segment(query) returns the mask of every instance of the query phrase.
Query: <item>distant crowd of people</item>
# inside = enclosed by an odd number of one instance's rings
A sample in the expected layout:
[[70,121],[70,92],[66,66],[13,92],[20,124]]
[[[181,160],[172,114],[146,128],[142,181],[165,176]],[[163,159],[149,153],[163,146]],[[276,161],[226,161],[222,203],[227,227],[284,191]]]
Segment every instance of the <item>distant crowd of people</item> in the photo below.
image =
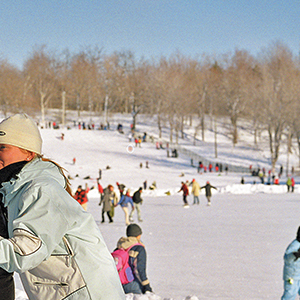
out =
[[[100,194],[100,199],[99,206],[102,206],[102,223],[106,222],[105,221],[105,214],[108,217],[109,223],[113,223],[114,212],[115,206],[116,208],[119,204],[122,209],[124,213],[125,217],[125,224],[128,225],[135,220],[133,218],[134,211],[137,211],[138,222],[142,222],[141,209],[141,205],[143,202],[141,195],[143,191],[142,186],[131,195],[131,190],[126,188],[125,184],[120,184],[116,182],[119,192],[119,197],[116,193],[112,184],[109,184],[107,187],[103,188],[100,182],[100,180],[98,177],[97,182],[98,191]],[[74,198],[80,203],[84,210],[87,210],[88,199],[87,195],[94,187],[89,188],[87,183],[84,190],[80,184],[74,194]]]
[[228,166],[226,163],[225,168],[222,163],[215,163],[215,165],[214,165],[211,163],[210,162],[207,166],[205,165],[204,165],[202,161],[199,161],[197,169],[197,172],[200,174],[208,172],[212,173],[210,172],[222,173],[223,171],[227,174],[229,170]]
[[198,204],[199,206],[200,202],[199,197],[201,189],[205,189],[205,194],[207,201],[207,205],[210,206],[211,204],[211,200],[212,194],[211,190],[213,189],[217,190],[217,188],[211,185],[209,181],[206,182],[206,185],[200,187],[199,183],[194,179],[189,183],[188,181],[184,182],[182,180],[181,185],[181,187],[178,193],[182,191],[183,193],[183,206],[187,208],[189,205],[187,198],[189,194],[189,186],[192,186],[191,192],[193,196],[193,205]]

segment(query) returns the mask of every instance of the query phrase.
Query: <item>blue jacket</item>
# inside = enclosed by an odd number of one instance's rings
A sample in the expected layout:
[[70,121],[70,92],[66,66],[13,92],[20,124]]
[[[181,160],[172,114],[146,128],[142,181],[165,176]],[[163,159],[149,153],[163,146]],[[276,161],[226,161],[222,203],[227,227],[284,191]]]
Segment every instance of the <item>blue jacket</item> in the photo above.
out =
[[126,195],[122,195],[121,198],[117,204],[118,205],[120,205],[122,207],[128,207],[128,203],[129,205],[130,203],[133,208],[133,201],[131,197]]
[[3,197],[3,202],[8,210],[8,227],[9,239],[0,237],[0,267],[9,272],[18,271],[25,289],[29,299],[36,300],[45,299],[100,300],[125,299],[125,297],[113,259],[109,252],[97,225],[92,215],[84,210],[65,189],[65,179],[56,164],[36,158],[23,167],[17,178],[13,178],[9,181],[3,183],[0,192]]
[[296,280],[300,280],[300,258],[296,260],[294,259],[296,258],[293,252],[297,252],[300,247],[300,242],[295,239],[295,240],[290,243],[285,252],[284,257],[284,264],[283,279],[285,280],[289,280],[287,279],[292,278]]

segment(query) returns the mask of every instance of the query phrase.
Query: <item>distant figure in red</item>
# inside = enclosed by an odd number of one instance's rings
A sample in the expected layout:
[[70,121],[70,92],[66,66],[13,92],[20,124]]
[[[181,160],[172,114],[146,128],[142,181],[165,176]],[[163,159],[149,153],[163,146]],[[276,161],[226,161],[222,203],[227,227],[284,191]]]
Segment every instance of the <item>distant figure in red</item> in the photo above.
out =
[[183,198],[184,206],[188,206],[187,197],[189,194],[189,190],[187,185],[183,182],[181,182],[182,185],[179,191],[178,190],[178,194],[180,191],[183,191]]
[[135,138],[135,144],[136,148],[139,143],[138,138]]
[[76,162],[76,158],[74,156],[73,160],[73,164],[74,166]]
[[212,172],[212,168],[213,168],[212,164],[209,164],[209,172]]
[[87,210],[87,204],[88,200],[87,195],[90,190],[88,187],[87,183],[84,191],[84,188],[83,190],[81,185],[79,185],[76,192],[75,193],[74,197],[83,208],[85,210]]
[[205,189],[206,199],[207,197],[208,203],[207,205],[210,206],[211,204],[211,197],[212,195],[211,190],[212,188],[217,190],[217,188],[209,184],[211,183],[208,181],[207,181],[206,185],[202,187],[201,188],[201,189]]
[[292,177],[291,180],[291,192],[294,192],[295,182],[294,177]]
[[219,164],[217,163],[215,167],[215,171],[218,172],[219,170]]

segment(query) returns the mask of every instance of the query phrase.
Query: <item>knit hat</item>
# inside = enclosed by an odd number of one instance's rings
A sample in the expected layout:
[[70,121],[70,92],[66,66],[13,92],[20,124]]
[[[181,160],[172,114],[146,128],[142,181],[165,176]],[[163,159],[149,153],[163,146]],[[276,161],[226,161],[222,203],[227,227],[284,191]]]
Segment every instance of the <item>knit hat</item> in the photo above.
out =
[[38,154],[41,154],[42,143],[42,139],[38,128],[36,124],[28,115],[24,114],[16,114],[3,120],[0,124],[0,144],[6,144],[18,147]]
[[127,226],[126,233],[127,237],[134,236],[132,237],[136,237],[142,234],[142,230],[139,225],[135,224],[131,224]]

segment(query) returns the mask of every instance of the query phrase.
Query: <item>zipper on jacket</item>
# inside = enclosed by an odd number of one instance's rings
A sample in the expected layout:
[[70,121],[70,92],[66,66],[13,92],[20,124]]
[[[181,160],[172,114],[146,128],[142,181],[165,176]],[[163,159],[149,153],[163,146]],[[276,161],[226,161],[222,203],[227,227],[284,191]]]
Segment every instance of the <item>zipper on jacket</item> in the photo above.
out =
[[68,284],[63,282],[57,283],[41,282],[33,282],[33,284],[38,285],[52,285],[56,286],[67,287],[68,285]]

